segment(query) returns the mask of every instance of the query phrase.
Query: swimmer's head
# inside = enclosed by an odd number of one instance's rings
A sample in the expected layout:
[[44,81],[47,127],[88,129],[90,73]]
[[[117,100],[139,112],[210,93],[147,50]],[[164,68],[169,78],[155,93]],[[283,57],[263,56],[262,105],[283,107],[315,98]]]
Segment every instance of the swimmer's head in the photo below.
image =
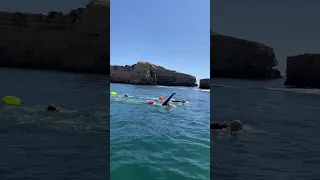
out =
[[184,103],[188,102],[184,99],[180,102]]
[[235,120],[231,122],[230,126],[230,130],[233,132],[237,132],[242,130],[243,128],[243,123],[239,120]]
[[125,94],[124,97],[128,97],[129,96]]

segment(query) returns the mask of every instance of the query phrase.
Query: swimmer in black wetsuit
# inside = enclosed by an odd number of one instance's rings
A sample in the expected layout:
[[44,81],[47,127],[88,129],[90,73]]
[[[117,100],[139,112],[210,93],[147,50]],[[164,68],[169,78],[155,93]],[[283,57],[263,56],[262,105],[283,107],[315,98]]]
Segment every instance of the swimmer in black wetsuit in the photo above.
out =
[[180,103],[184,104],[188,102],[184,99],[182,100],[174,100],[171,102],[179,102],[177,103],[182,102]]
[[238,132],[242,130],[243,128],[243,123],[239,120],[235,120],[231,122],[229,126],[227,123],[214,123],[210,124],[210,129],[216,130],[220,130],[228,128],[230,128],[230,131],[233,132]]
[[60,105],[48,105],[46,111],[49,112],[65,112],[66,110],[64,106]]
[[210,129],[218,130],[227,128],[230,126],[226,123],[211,123],[210,125]]
[[47,107],[47,111],[50,112],[60,112],[57,107],[53,106],[55,105],[50,105]]
[[127,93],[126,95],[125,93],[124,97],[128,97]]
[[166,99],[166,101],[161,105],[164,106],[171,106],[169,103],[170,99],[177,93],[173,93],[170,97]]

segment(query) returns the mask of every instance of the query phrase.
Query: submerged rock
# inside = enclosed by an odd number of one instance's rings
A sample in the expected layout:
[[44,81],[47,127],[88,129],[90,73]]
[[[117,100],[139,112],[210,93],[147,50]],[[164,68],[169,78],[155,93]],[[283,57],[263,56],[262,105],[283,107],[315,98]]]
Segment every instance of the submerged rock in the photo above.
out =
[[200,82],[199,88],[204,89],[210,89],[210,79],[201,79]]
[[273,69],[278,63],[275,57],[275,54],[272,48],[267,46],[260,43],[245,40],[233,37],[211,33],[211,69],[212,77],[232,78],[255,79],[272,79],[281,78],[280,71]]
[[197,86],[196,82],[196,78],[194,76],[166,69],[163,67],[152,64],[148,62],[139,62],[131,66],[128,65],[124,66],[110,66],[110,82],[113,83],[142,84],[140,85],[155,85],[176,86],[184,86],[193,87]]
[[287,63],[286,74],[287,74],[286,78],[285,85],[293,87],[304,88],[320,88],[320,54],[307,54],[309,53],[305,54],[294,56],[287,57]]

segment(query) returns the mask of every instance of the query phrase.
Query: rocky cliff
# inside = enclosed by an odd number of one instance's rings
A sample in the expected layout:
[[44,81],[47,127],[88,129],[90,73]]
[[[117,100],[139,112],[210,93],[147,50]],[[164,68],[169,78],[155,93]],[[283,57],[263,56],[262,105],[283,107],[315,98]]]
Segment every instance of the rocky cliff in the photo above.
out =
[[109,74],[109,67],[110,47],[109,43],[110,35],[110,8],[109,1],[105,0],[96,0],[89,2],[86,8],[80,8],[73,10],[66,14],[52,11],[47,14],[49,15],[38,14],[22,13],[18,12],[14,13],[0,12],[0,67],[49,69],[90,73],[104,73]]
[[210,79],[201,79],[200,82],[199,88],[202,89],[210,89]]
[[277,61],[275,57],[275,54],[272,48],[262,44],[255,42],[245,40],[228,36],[211,33],[211,77],[237,78],[252,79],[270,79],[281,78],[280,71],[272,68],[277,65]]
[[148,62],[140,62],[131,66],[127,65],[128,66],[110,66],[110,79],[111,83],[125,83],[130,84],[151,85],[155,85],[176,86],[185,86],[192,87],[197,86],[196,82],[196,78],[193,76],[166,69],[163,67],[152,64]]
[[301,55],[287,57],[287,65],[286,72],[287,76],[286,78],[285,85],[293,87],[304,88],[320,88],[320,54],[303,54]]

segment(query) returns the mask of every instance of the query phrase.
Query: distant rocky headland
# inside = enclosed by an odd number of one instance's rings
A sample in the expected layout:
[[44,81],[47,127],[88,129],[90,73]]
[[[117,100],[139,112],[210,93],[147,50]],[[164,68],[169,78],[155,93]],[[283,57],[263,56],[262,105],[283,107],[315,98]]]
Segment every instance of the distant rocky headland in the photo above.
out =
[[286,78],[285,85],[290,86],[288,87],[303,88],[320,88],[320,54],[313,54],[305,53],[307,54],[302,54],[300,55],[287,57]]
[[242,39],[237,38],[218,34],[211,32],[211,39],[210,37],[211,45],[211,78],[235,78],[250,79],[263,80],[281,78],[280,71],[274,69],[278,62],[275,57],[275,54],[272,48],[267,46],[260,43],[249,41]]
[[46,15],[16,12],[14,13],[4,12],[0,12],[0,67],[21,68],[46,69],[88,73],[102,73],[109,74],[110,44],[110,4],[109,0],[91,0],[85,8],[80,8],[73,10],[66,14],[52,11]]
[[128,65],[124,66],[120,66],[110,65],[110,83],[124,83],[128,84],[149,85],[154,85],[175,86],[182,86],[193,87],[197,86],[195,77],[191,75],[186,74],[177,72],[172,70],[169,70],[163,67],[152,64],[148,62],[143,62],[141,61],[136,64],[130,66]]

